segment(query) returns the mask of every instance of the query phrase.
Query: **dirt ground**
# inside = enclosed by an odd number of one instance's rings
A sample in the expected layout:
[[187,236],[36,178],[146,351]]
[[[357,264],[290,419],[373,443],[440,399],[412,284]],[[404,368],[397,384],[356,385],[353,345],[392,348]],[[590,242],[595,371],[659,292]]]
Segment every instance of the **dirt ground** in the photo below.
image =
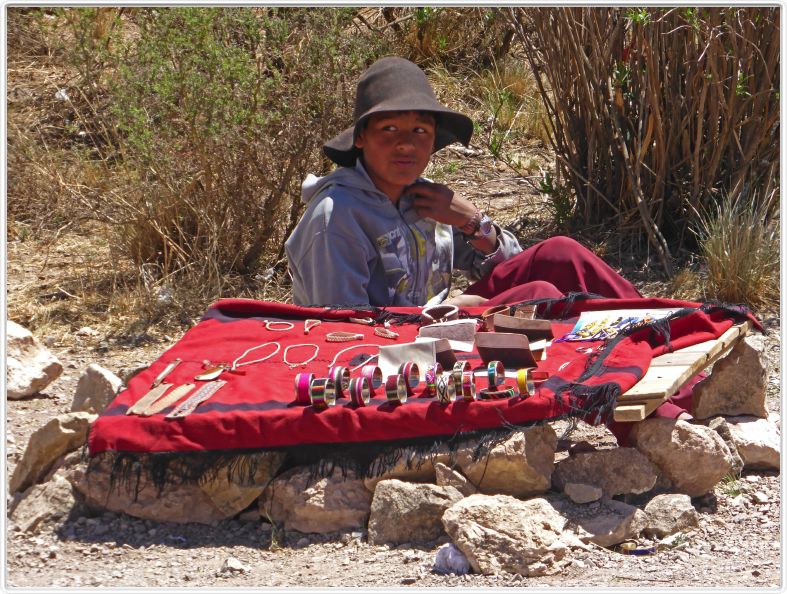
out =
[[[775,472],[745,472],[739,481],[720,482],[713,494],[693,501],[701,516],[700,526],[652,555],[634,556],[599,547],[574,554],[572,564],[559,575],[534,578],[511,575],[441,575],[431,571],[436,547],[374,546],[365,543],[365,533],[314,535],[272,533],[271,526],[251,514],[213,525],[155,523],[112,513],[90,517],[78,514],[60,525],[46,525],[34,534],[6,532],[6,586],[11,587],[273,587],[526,587],[693,587],[773,588],[780,586],[781,564],[780,476]],[[104,314],[80,311],[80,299],[57,290],[72,286],[77,264],[108,257],[99,240],[89,235],[66,233],[54,240],[9,237],[7,252],[9,318],[34,327],[34,333],[61,361],[65,372],[40,395],[6,404],[6,471],[10,476],[32,432],[53,416],[69,411],[78,376],[89,363],[98,363],[122,377],[152,362],[179,337],[178,332],[128,321],[108,323]],[[533,197],[533,189],[521,179],[483,160],[469,158],[467,166],[453,174],[458,179],[482,180],[457,185],[508,225],[521,226],[523,220],[534,230],[527,239],[540,240],[537,222],[540,210],[534,201],[531,209],[521,201]],[[766,329],[768,369],[768,410],[780,413],[780,320],[777,312],[760,312]],[[570,435],[568,439],[612,446],[614,439],[607,430],[581,424]],[[622,261],[624,272],[645,294],[658,295],[659,284],[646,273]],[[242,562],[246,571],[221,571],[230,556]],[[566,429],[566,422],[555,424],[559,436]],[[495,203],[482,204],[483,197],[492,195]],[[32,299],[40,304],[38,309],[27,307]],[[82,329],[88,319],[92,331]]]

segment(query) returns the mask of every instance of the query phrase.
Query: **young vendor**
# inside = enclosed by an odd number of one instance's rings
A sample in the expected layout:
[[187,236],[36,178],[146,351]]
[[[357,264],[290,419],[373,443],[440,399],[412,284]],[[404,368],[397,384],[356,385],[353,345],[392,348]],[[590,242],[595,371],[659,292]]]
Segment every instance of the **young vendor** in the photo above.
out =
[[515,237],[497,225],[467,199],[446,186],[420,178],[434,152],[456,141],[468,145],[474,127],[470,118],[439,104],[422,69],[403,58],[387,57],[376,61],[359,79],[352,125],[323,145],[323,152],[340,167],[325,177],[308,176],[303,185],[302,200],[309,206],[285,245],[293,284],[293,302],[300,305],[374,305],[421,306],[447,302],[453,267],[464,272],[475,282],[464,294],[449,301],[459,305],[514,303],[529,299],[561,296],[572,291],[586,291],[609,297],[640,297],[636,289],[594,254],[568,237],[552,237],[523,251]]

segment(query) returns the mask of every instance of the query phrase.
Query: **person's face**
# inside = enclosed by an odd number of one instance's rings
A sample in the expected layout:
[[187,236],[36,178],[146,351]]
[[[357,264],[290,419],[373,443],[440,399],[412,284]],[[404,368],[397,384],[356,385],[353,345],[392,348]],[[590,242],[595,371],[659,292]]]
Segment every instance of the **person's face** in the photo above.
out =
[[435,141],[436,125],[434,115],[423,112],[410,111],[406,112],[382,112],[371,116],[355,140],[355,146],[363,151],[363,162],[368,174],[378,189],[382,190],[395,204],[403,192],[404,188],[413,183],[424,170],[428,164]]

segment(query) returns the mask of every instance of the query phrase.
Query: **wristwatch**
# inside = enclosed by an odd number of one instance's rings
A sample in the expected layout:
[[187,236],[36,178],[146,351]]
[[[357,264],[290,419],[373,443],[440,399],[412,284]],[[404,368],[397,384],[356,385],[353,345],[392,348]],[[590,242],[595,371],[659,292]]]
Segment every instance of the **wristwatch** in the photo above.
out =
[[474,240],[488,237],[492,233],[493,225],[492,219],[487,215],[477,210],[473,217],[464,226],[460,227],[460,231],[464,234],[467,240]]

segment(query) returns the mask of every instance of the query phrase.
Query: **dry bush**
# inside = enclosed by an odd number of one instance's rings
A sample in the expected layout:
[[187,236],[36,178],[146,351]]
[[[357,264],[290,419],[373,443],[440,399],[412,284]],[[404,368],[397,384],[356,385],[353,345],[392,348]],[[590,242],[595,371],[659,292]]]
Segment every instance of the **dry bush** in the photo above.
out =
[[[575,224],[584,228],[614,223],[621,234],[645,236],[669,274],[672,265],[671,256],[683,245],[695,213],[716,202],[719,190],[734,188],[744,179],[756,189],[769,186],[778,175],[779,61],[779,8],[693,8],[540,8],[507,10],[539,84],[551,125],[550,139],[556,154],[559,177],[570,186],[576,199]],[[766,195],[767,191],[749,193],[753,200]]]

